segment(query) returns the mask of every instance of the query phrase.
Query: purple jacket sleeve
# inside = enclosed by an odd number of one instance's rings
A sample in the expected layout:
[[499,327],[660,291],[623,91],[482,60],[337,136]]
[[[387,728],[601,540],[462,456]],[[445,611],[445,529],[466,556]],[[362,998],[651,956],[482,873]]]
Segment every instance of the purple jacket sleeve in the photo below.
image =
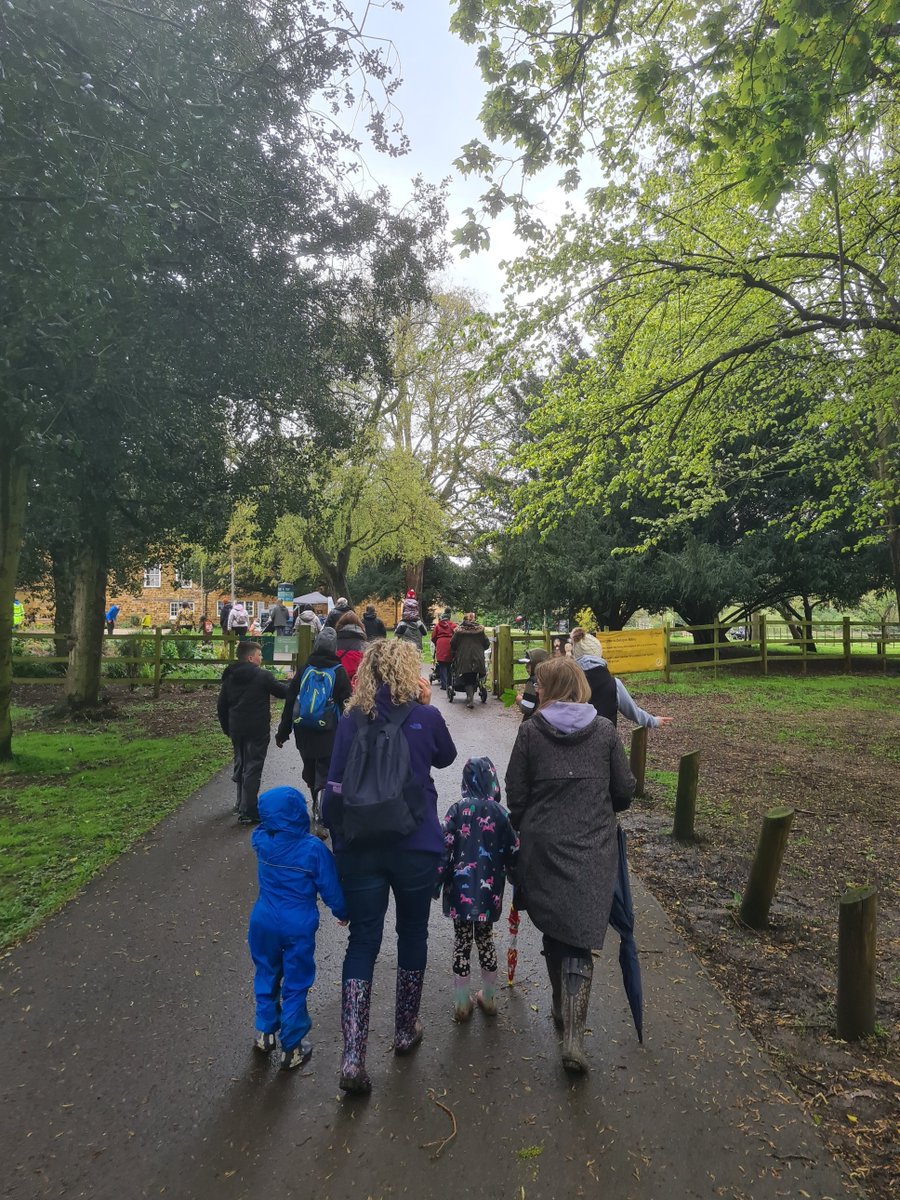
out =
[[444,768],[452,764],[457,756],[457,750],[443,716],[430,704],[428,707],[434,714],[433,724],[434,728],[434,751],[432,765],[439,769]]
[[343,715],[338,724],[328,774],[328,781],[322,795],[322,821],[330,830],[335,822],[329,817],[329,807],[335,793],[339,794],[348,755],[355,733],[356,725],[352,715]]

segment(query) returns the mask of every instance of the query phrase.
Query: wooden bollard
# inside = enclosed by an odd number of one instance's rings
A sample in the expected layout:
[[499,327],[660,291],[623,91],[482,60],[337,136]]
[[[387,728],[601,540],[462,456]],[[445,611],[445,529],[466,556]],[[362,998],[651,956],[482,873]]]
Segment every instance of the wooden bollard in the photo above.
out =
[[757,848],[739,914],[744,923],[754,929],[763,929],[767,925],[769,912],[776,888],[794,812],[791,807],[775,807],[765,814]]
[[672,834],[676,840],[690,841],[695,839],[694,826],[699,773],[700,751],[694,751],[681,757],[679,768],[674,821]]
[[640,797],[644,796],[645,786],[646,762],[647,753],[648,731],[647,726],[638,726],[632,731],[630,746],[630,769],[636,781],[635,796]]
[[875,966],[877,893],[875,887],[862,887],[849,890],[841,897],[839,915],[837,1012],[837,1034],[840,1039],[851,1041],[875,1032]]

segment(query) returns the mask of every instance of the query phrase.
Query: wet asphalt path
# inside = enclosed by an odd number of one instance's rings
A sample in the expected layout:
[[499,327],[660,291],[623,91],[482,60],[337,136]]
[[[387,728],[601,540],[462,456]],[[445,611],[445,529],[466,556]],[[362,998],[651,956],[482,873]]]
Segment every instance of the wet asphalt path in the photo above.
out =
[[[487,1197],[529,1200],[584,1196],[625,1200],[844,1198],[850,1195],[803,1109],[744,1032],[654,900],[634,881],[645,989],[645,1045],[637,1045],[619,978],[614,935],[598,961],[590,1015],[592,1074],[574,1082],[562,1072],[536,933],[523,918],[517,986],[503,991],[500,1017],[456,1027],[450,1019],[451,926],[434,907],[423,1012],[427,1037],[414,1056],[396,1060],[391,1053],[394,953],[387,933],[376,976],[369,1064],[375,1090],[369,1098],[346,1098],[338,1091],[340,966],[346,933],[325,912],[318,942],[319,977],[310,997],[315,1052],[309,1067],[287,1075],[252,1051],[252,988],[244,931],[254,895],[254,863],[246,832],[234,827],[231,783],[223,772],[0,964],[0,1196],[26,1200],[63,1197],[247,1200],[278,1195],[333,1200]],[[437,774],[442,811],[457,796],[462,765],[468,755],[490,753],[502,776],[518,722],[495,701],[470,712],[436,694],[461,753],[456,765]],[[293,748],[272,745],[263,785],[299,781],[299,760]],[[451,1118],[434,1101],[453,1109],[459,1132],[435,1160],[436,1144],[451,1133]],[[498,946],[505,961],[506,931],[498,928]]]

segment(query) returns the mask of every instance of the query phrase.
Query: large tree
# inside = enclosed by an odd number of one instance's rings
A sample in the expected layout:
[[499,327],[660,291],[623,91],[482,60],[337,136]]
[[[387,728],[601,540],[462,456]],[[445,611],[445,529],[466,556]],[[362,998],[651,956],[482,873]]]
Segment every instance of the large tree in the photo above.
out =
[[[237,436],[281,432],[286,421],[305,437],[344,438],[337,384],[391,370],[387,336],[391,316],[425,293],[425,276],[436,260],[419,253],[442,213],[430,193],[401,216],[390,213],[384,193],[364,200],[352,191],[351,157],[358,144],[335,119],[343,106],[362,102],[376,144],[404,148],[392,129],[387,51],[366,40],[342,5],[306,0],[220,0],[198,7],[183,0],[117,6],[82,0],[56,5],[17,0],[4,8],[4,71],[0,87],[3,242],[8,254],[0,286],[0,612],[10,611],[29,488],[37,480],[59,484],[59,503],[74,506],[81,531],[75,561],[75,645],[68,695],[75,706],[97,698],[104,581],[124,529],[136,559],[151,546],[196,539],[229,504],[220,502],[221,472]],[[8,626],[0,620],[0,758],[10,754]]]

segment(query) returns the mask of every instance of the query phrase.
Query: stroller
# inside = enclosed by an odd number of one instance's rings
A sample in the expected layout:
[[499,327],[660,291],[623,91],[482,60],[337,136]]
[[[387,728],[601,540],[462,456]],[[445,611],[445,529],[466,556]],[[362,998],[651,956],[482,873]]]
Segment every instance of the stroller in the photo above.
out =
[[[449,665],[449,680],[447,690],[447,700],[452,703],[456,692],[464,693],[464,688],[461,684],[458,678],[455,667],[455,663],[451,662]],[[476,677],[476,690],[480,698],[482,705],[486,703],[488,696],[486,684],[486,669],[482,674]]]

